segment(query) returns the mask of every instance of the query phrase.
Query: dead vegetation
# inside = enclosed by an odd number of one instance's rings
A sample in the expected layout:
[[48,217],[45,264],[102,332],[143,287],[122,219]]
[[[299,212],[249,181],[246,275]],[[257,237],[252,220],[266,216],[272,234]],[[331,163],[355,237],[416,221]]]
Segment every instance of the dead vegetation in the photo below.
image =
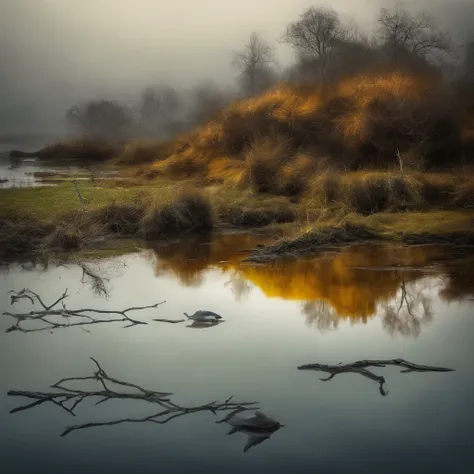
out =
[[140,233],[146,240],[153,240],[174,234],[204,233],[212,230],[214,223],[212,207],[208,197],[203,193],[196,190],[182,191],[171,202],[152,201],[140,223]]
[[392,365],[405,368],[400,373],[421,372],[449,372],[454,370],[449,368],[429,366],[420,365],[409,362],[403,359],[393,359],[389,360],[362,360],[347,364],[327,365],[315,363],[298,366],[298,370],[308,370],[321,371],[329,373],[329,377],[319,379],[325,381],[331,380],[337,375],[343,373],[354,373],[359,374],[371,380],[376,381],[379,385],[379,391],[382,396],[386,396],[389,392],[384,388],[385,378],[374,373],[367,367],[385,367],[388,365]]
[[65,142],[59,142],[49,145],[42,149],[30,155],[36,156],[42,159],[55,161],[70,160],[85,162],[101,162],[109,160],[115,157],[120,153],[122,146],[109,140],[105,140],[88,138],[85,137]]
[[[10,390],[7,395],[14,397],[23,397],[30,400],[27,404],[12,409],[10,413],[15,413],[33,408],[46,403],[50,403],[60,408],[71,415],[76,416],[76,408],[85,400],[99,399],[95,405],[107,402],[111,400],[117,402],[121,400],[145,403],[159,410],[142,417],[127,417],[106,421],[90,422],[67,426],[60,436],[65,436],[74,431],[106,426],[112,426],[124,423],[151,423],[160,425],[168,423],[175,419],[195,413],[208,412],[216,415],[221,413],[226,415],[219,423],[231,421],[235,415],[259,408],[256,402],[234,402],[232,396],[222,402],[212,401],[198,406],[183,406],[172,401],[173,394],[169,392],[162,392],[149,389],[108,375],[96,359],[91,358],[97,369],[91,376],[67,377],[63,378],[51,386],[53,392]],[[85,381],[94,382],[99,386],[92,389],[88,388],[77,388],[77,384]],[[270,437],[271,433],[267,434],[266,438]],[[264,429],[261,435],[266,434]],[[253,445],[259,443],[254,441]]]
[[55,224],[38,221],[31,216],[10,213],[5,215],[0,216],[0,261],[7,261],[20,256],[28,255],[38,250],[41,246],[44,239],[53,233],[56,227]]
[[283,240],[275,245],[255,250],[249,254],[245,261],[254,262],[272,261],[278,258],[288,256],[293,257],[309,255],[330,245],[348,244],[373,240],[380,240],[382,236],[366,226],[347,221],[338,226],[328,226],[318,227],[302,234],[291,240]]
[[[127,191],[140,186],[147,190],[140,199],[113,198],[97,207],[87,197],[84,210],[70,213],[70,220],[62,215],[51,224],[17,213],[1,214],[2,243],[11,255],[38,249],[77,250],[88,244],[91,235],[139,236],[148,240],[158,239],[174,234],[204,233],[222,226],[250,228],[291,223],[300,235],[309,227],[313,246],[322,245],[326,242],[351,242],[360,239],[360,218],[386,212],[393,213],[469,209],[474,207],[473,169],[466,163],[473,157],[463,151],[473,135],[462,132],[470,119],[468,114],[456,114],[450,106],[449,95],[441,82],[414,74],[392,72],[368,75],[358,75],[336,81],[330,86],[317,83],[302,85],[281,84],[263,94],[236,101],[217,114],[213,120],[171,141],[137,140],[122,145],[89,139],[51,145],[40,152],[41,157],[75,158],[102,161],[111,160],[123,168],[124,179],[96,182],[96,186]],[[413,241],[425,239],[425,232],[405,232]],[[357,215],[352,227],[347,223],[342,227],[337,224],[351,214]],[[367,232],[362,232],[362,239],[370,238]]]
[[[128,313],[133,311],[137,311],[155,308],[165,303],[165,301],[151,305],[131,307],[123,310],[104,310],[84,308],[74,309],[68,309],[63,301],[68,297],[67,288],[62,295],[49,305],[44,302],[40,295],[29,289],[24,289],[20,291],[11,291],[11,306],[21,300],[28,300],[32,305],[36,305],[40,308],[26,313],[18,313],[4,312],[3,314],[16,320],[14,325],[6,329],[7,333],[16,331],[24,333],[38,332],[75,327],[82,327],[97,324],[103,324],[121,322],[125,323],[125,328],[148,324],[147,322],[130,317]],[[153,319],[156,321],[173,323],[185,321],[179,320]]]

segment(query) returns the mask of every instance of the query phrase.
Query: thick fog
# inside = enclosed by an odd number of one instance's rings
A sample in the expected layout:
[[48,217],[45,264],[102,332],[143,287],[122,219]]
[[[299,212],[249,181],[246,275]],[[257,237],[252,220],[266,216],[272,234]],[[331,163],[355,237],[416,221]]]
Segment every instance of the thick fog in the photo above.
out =
[[[133,101],[144,87],[155,84],[169,84],[178,90],[189,89],[202,80],[211,79],[223,85],[232,86],[236,79],[236,72],[231,65],[232,54],[242,46],[254,30],[275,46],[279,63],[283,67],[293,61],[293,51],[279,41],[288,23],[297,19],[300,13],[309,6],[329,6],[346,17],[352,18],[364,32],[372,30],[380,7],[393,7],[397,2],[386,0],[264,0],[0,0],[0,134],[15,131],[58,131],[64,126],[64,110],[81,101],[100,98]],[[470,0],[414,0],[401,4],[409,10],[427,9],[452,36],[456,42],[461,43],[474,36],[474,2]]]

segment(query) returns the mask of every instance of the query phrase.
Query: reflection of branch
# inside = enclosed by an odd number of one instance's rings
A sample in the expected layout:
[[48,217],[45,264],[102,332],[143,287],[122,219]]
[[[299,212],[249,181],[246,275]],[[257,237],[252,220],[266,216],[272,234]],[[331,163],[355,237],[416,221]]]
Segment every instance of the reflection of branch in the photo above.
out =
[[[42,306],[43,310],[31,311],[27,313],[15,313],[5,312],[2,314],[10,316],[16,319],[16,323],[5,331],[7,332],[18,331],[26,333],[78,326],[82,326],[101,323],[122,322],[127,322],[125,328],[141,324],[145,325],[149,323],[130,318],[127,313],[140,310],[155,308],[164,303],[165,301],[151,305],[138,307],[131,307],[124,310],[115,310],[81,309],[71,310],[67,309],[64,303],[64,299],[67,298],[67,289],[55,302],[50,305],[46,305],[38,294],[28,289],[24,289],[19,292],[11,291],[11,305],[22,299],[27,299],[33,304],[36,302]],[[36,328],[23,328],[22,325],[25,321],[40,321],[46,325]],[[98,319],[94,314],[118,315],[121,318],[105,319]],[[66,322],[62,323],[49,319],[53,316],[67,318]],[[162,319],[161,322],[168,322],[173,323],[179,321]],[[72,318],[83,319],[76,322],[71,322]],[[60,302],[62,306],[56,309]]]
[[102,277],[96,272],[88,265],[83,262],[74,262],[81,268],[82,272],[81,283],[84,284],[86,283],[87,279],[89,279],[91,288],[94,293],[98,296],[108,296],[108,290],[106,284],[107,279]]
[[[81,402],[87,399],[98,398],[97,405],[113,399],[128,400],[139,400],[158,405],[162,408],[159,412],[140,418],[125,418],[104,422],[94,422],[68,426],[60,436],[64,436],[74,431],[93,427],[118,425],[124,423],[132,423],[149,422],[159,424],[165,424],[176,418],[196,412],[209,411],[215,414],[225,411],[231,411],[230,415],[243,411],[256,408],[255,402],[233,403],[231,397],[223,402],[214,401],[194,407],[183,407],[170,400],[171,393],[165,392],[159,392],[144,388],[138,385],[116,379],[108,375],[94,358],[91,358],[97,367],[97,371],[93,375],[84,377],[68,377],[60,380],[50,387],[61,390],[60,392],[35,392],[12,390],[8,392],[8,396],[20,396],[35,400],[31,403],[14,409],[9,412],[14,413],[32,408],[49,401],[75,416],[74,411]],[[101,388],[97,390],[82,390],[69,387],[63,384],[73,381],[95,381],[99,383]],[[134,391],[120,392],[111,388],[111,383]]]
[[339,317],[329,304],[323,301],[317,301],[307,301],[301,306],[301,311],[306,317],[306,324],[309,326],[315,326],[322,332],[329,330],[338,329]]
[[446,372],[455,370],[447,368],[419,365],[400,359],[394,359],[390,360],[363,360],[343,365],[325,365],[316,363],[303,365],[298,367],[299,370],[313,370],[326,372],[331,375],[326,378],[321,378],[322,381],[328,381],[332,379],[337,375],[341,373],[357,373],[366,377],[379,383],[379,390],[382,396],[386,396],[388,392],[384,388],[385,378],[374,373],[367,369],[367,367],[384,367],[388,365],[394,365],[406,368],[400,372],[402,373],[434,371],[432,372]]
[[384,314],[383,319],[383,326],[392,334],[399,333],[406,336],[411,335],[416,337],[420,334],[421,328],[421,324],[431,321],[433,314],[430,300],[428,296],[423,293],[423,288],[419,289],[415,283],[409,286],[403,280],[400,289],[400,303],[395,307],[394,302],[385,304],[383,307]]
[[241,301],[243,298],[248,297],[252,290],[252,286],[244,277],[240,275],[236,272],[233,272],[230,277],[230,279],[223,285],[226,287],[230,286],[232,292],[236,297],[236,301]]

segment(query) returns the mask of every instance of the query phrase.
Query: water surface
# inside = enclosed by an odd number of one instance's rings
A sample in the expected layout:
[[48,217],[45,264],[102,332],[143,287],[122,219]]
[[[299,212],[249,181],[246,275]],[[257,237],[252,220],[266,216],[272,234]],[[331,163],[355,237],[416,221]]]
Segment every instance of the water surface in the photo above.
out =
[[[7,472],[117,472],[183,472],[202,469],[211,472],[299,472],[471,473],[474,458],[470,433],[474,418],[470,399],[474,389],[474,301],[474,282],[470,257],[434,247],[355,246],[341,251],[326,252],[307,260],[282,262],[267,266],[246,264],[243,250],[268,241],[265,237],[241,235],[160,243],[134,254],[90,263],[107,281],[108,299],[95,295],[87,281],[81,283],[81,268],[50,265],[47,269],[12,266],[1,274],[0,310],[29,312],[33,306],[27,300],[10,307],[9,289],[31,288],[51,303],[68,287],[67,308],[120,309],[166,301],[164,305],[132,315],[151,324],[124,329],[122,324],[107,324],[57,330],[31,333],[3,332],[15,321],[2,315],[0,332],[2,410],[0,424],[0,459]],[[73,417],[53,404],[45,404],[11,415],[8,411],[29,400],[6,396],[7,390],[53,391],[49,386],[63,377],[91,375],[96,368],[89,357],[95,357],[110,376],[155,390],[173,392],[174,402],[192,407],[216,400],[257,401],[261,411],[286,425],[268,439],[244,453],[245,433],[228,434],[229,426],[213,423],[220,418],[209,412],[186,415],[163,425],[139,423],[85,429],[59,437],[67,425],[147,416],[157,410],[142,401],[113,400],[96,406],[90,401],[83,402]],[[327,383],[319,380],[325,373],[297,371],[297,365],[314,362],[329,364],[367,359],[390,359],[399,357],[421,364],[451,367],[455,372],[402,374],[394,367],[372,369],[387,379],[388,396],[381,397],[376,383],[356,374],[340,374]],[[193,330],[188,322],[176,324],[152,322],[153,318],[181,319],[183,312],[193,313],[196,309],[208,309],[223,315],[225,322],[214,327]]]

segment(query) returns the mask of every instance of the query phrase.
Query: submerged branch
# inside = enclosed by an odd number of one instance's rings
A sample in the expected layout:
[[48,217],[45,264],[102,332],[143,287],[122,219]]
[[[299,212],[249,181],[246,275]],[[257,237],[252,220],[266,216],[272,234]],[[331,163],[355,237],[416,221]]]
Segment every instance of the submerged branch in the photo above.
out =
[[385,367],[388,365],[393,365],[406,368],[400,373],[419,372],[445,372],[454,371],[454,369],[439,367],[420,365],[409,362],[403,359],[393,359],[389,360],[362,360],[347,364],[327,365],[315,363],[298,366],[298,370],[310,370],[321,371],[329,373],[329,377],[319,379],[323,381],[328,381],[332,379],[337,375],[341,373],[357,373],[366,377],[379,383],[379,390],[382,396],[386,396],[389,392],[384,388],[385,378],[376,374],[368,369],[368,367]]
[[[202,405],[187,407],[179,405],[171,401],[170,397],[173,393],[156,391],[109,376],[95,359],[91,358],[97,369],[92,376],[69,377],[63,378],[50,387],[60,390],[56,392],[36,392],[13,390],[8,391],[8,396],[18,396],[27,398],[34,401],[13,409],[9,413],[15,413],[32,408],[46,402],[53,403],[76,417],[75,410],[82,401],[95,398],[99,400],[94,405],[98,405],[111,400],[138,400],[160,406],[160,411],[140,418],[134,418],[126,417],[114,420],[101,422],[92,422],[68,426],[60,436],[64,436],[74,431],[95,427],[116,425],[124,423],[136,423],[149,422],[157,424],[165,424],[174,419],[197,412],[208,411],[214,414],[221,412],[229,412],[233,414],[238,412],[257,409],[256,402],[244,402],[240,403],[232,402],[233,396],[222,402],[212,401]],[[84,390],[68,387],[66,382],[95,381],[100,387],[95,390]],[[112,389],[111,384],[133,390],[122,392]]]
[[[127,323],[124,328],[140,325],[145,325],[149,323],[132,318],[127,314],[133,311],[137,311],[155,308],[165,303],[165,301],[145,306],[138,306],[127,308],[123,310],[102,310],[90,308],[84,308],[71,310],[66,308],[64,301],[68,296],[67,290],[55,301],[49,305],[45,304],[39,295],[28,289],[24,289],[18,292],[11,291],[11,305],[22,299],[27,299],[33,304],[38,303],[43,309],[27,312],[29,313],[18,313],[4,312],[3,314],[16,319],[15,324],[7,329],[6,332],[19,331],[26,333],[72,327],[103,323],[123,322]],[[39,327],[25,328],[24,324],[29,321],[44,323]],[[174,323],[183,321],[179,320],[156,319],[155,321]],[[115,317],[104,319],[100,319],[97,315],[114,315]],[[63,318],[67,321],[63,322],[51,318]]]

